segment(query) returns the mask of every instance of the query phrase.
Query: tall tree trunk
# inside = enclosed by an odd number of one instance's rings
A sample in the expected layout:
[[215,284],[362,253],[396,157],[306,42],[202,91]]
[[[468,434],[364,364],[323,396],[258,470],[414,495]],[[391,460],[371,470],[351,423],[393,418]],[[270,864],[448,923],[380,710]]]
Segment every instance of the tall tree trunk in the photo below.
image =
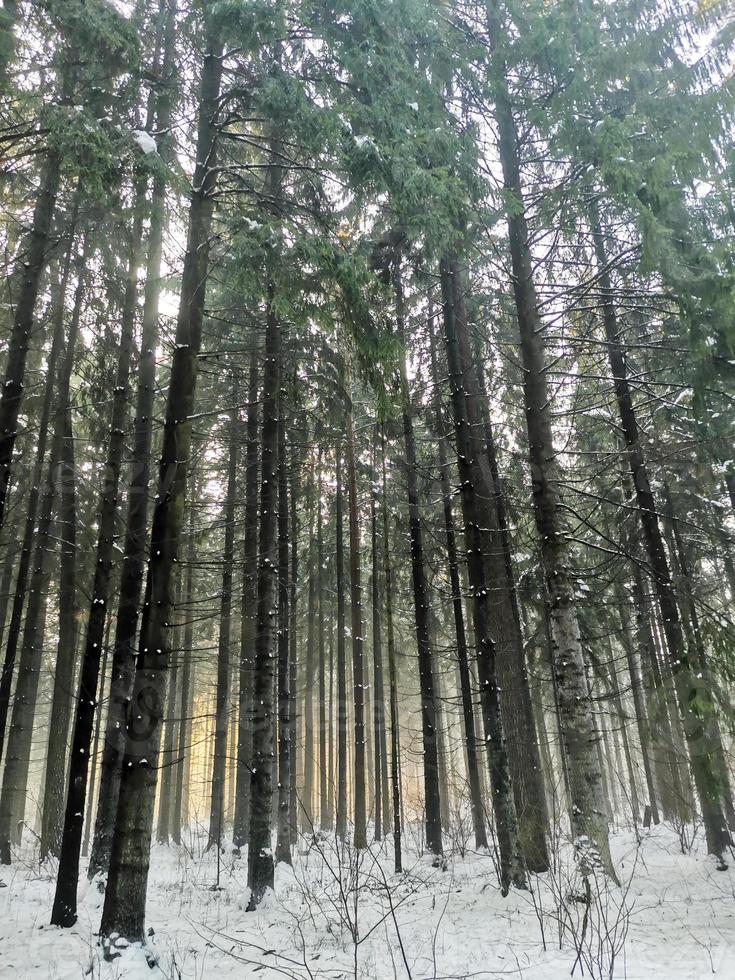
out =
[[77,640],[77,609],[76,578],[77,518],[75,476],[75,465],[71,408],[67,405],[63,418],[63,431],[59,472],[59,507],[58,522],[60,543],[58,644],[50,715],[43,797],[43,813],[40,855],[42,861],[49,853],[60,854],[65,796],[69,737]]
[[253,712],[252,719],[253,740],[248,872],[248,884],[251,890],[249,909],[254,910],[258,906],[266,891],[273,888],[274,866],[271,848],[271,820],[274,763],[273,722],[274,665],[277,653],[277,601],[278,579],[277,557],[278,545],[277,513],[278,501],[278,431],[280,414],[281,358],[281,328],[274,306],[272,285],[269,290],[265,345],[265,361],[263,393],[262,454],[260,500],[260,532],[258,566],[258,589]]
[[328,781],[327,754],[326,680],[327,676],[324,611],[325,602],[322,500],[322,463],[320,450],[318,463],[317,512],[317,601],[318,619],[317,623],[318,639],[318,724],[319,746],[318,764],[319,778],[319,797],[320,827],[327,830],[331,822],[328,804],[327,779]]
[[342,840],[346,839],[347,827],[347,689],[345,635],[345,606],[343,560],[344,547],[341,448],[338,441],[336,448],[336,459],[335,478],[336,482],[335,539],[336,592],[337,598],[337,791],[336,826],[337,836]]
[[296,460],[293,467],[290,499],[291,559],[289,609],[290,622],[289,627],[289,731],[289,821],[291,846],[295,847],[298,842],[297,749],[298,730],[297,725],[297,606],[298,542],[298,527],[296,501],[299,491],[298,465]]
[[348,477],[351,609],[354,719],[354,780],[353,795],[354,817],[354,847],[367,848],[365,777],[365,700],[363,651],[364,643],[363,631],[360,536],[354,429],[351,401],[347,413],[346,457]]
[[432,376],[435,392],[434,413],[438,442],[439,468],[448,563],[457,648],[457,661],[460,684],[470,802],[476,848],[487,848],[488,843],[485,825],[477,755],[477,739],[475,727],[472,687],[468,662],[468,649],[465,628],[452,500],[452,491],[449,478],[446,428],[439,395],[439,380],[436,359],[433,310],[429,321]]
[[[224,515],[225,527],[218,649],[214,757],[211,782],[211,796],[209,826],[209,841],[221,845],[224,820],[224,797],[227,755],[228,721],[230,706],[230,646],[236,498],[237,494],[237,446],[239,423],[236,407],[231,407],[227,438],[228,444],[227,492]],[[231,396],[235,405],[238,392],[237,385],[233,383]]]
[[[538,310],[520,170],[518,136],[512,111],[505,64],[497,47],[491,52],[490,79],[494,96],[500,155],[505,191],[515,201],[507,216],[514,294],[519,329],[534,511],[551,618],[554,668],[564,749],[568,767],[571,798],[570,825],[583,872],[600,863],[612,873],[607,821],[602,796],[602,776],[596,754],[596,737],[593,714],[585,679],[585,666],[576,612],[575,593],[561,511],[561,473],[554,448],[541,319]],[[499,0],[486,0],[489,33],[495,44],[503,37]]]
[[309,834],[313,833],[315,812],[314,803],[314,781],[316,746],[314,735],[314,679],[316,671],[317,613],[317,592],[318,576],[315,528],[315,508],[313,474],[313,467],[309,473],[309,484],[307,492],[310,515],[308,560],[307,637],[304,671],[303,696],[304,705],[303,716],[303,789],[301,803],[301,824],[303,832]]
[[[165,224],[166,174],[161,167],[154,176],[149,213],[150,224],[138,370],[132,457],[116,625],[112,656],[111,685],[100,777],[100,787],[92,850],[88,871],[90,877],[107,870],[119,793],[121,767],[125,744],[125,726],[128,701],[132,690],[135,662],[135,642],[140,613],[141,591],[145,567],[152,438],[156,388],[156,349],[158,341],[158,315],[161,286],[162,247]],[[165,162],[170,156],[171,85],[173,81],[174,64],[176,0],[166,0],[165,42],[161,73],[164,83],[156,102],[156,127],[163,135],[159,142],[159,153]]]
[[397,678],[392,600],[393,594],[393,582],[390,549],[389,522],[384,435],[381,435],[382,496],[383,504],[383,562],[384,568],[386,633],[389,671],[389,693],[391,728],[391,777],[393,820],[394,869],[397,874],[402,871],[402,818],[399,752],[399,724]]
[[487,464],[486,456],[472,436],[472,426],[478,420],[470,413],[460,337],[465,328],[464,308],[458,270],[455,261],[446,259],[442,262],[441,277],[445,335],[456,436],[468,576],[472,594],[473,621],[477,653],[477,663],[492,796],[500,855],[501,888],[505,895],[511,883],[523,888],[525,883],[518,826],[502,723],[496,667],[496,651],[490,616],[491,597],[488,567],[493,555],[484,532],[492,527],[491,517],[482,506],[481,496],[490,501],[489,473],[482,473],[482,466]]
[[702,811],[708,850],[721,858],[731,841],[723,807],[725,774],[721,770],[711,723],[713,708],[708,688],[697,681],[697,668],[692,662],[683,631],[662,536],[655,499],[652,489],[627,375],[626,357],[619,332],[603,234],[596,203],[592,203],[590,213],[602,303],[602,312],[610,366],[613,376],[615,393],[646,550],[661,611],[675,694],[683,723],[692,771]]
[[290,747],[289,633],[289,511],[285,421],[282,414],[279,423],[278,450],[278,640],[277,648],[278,658],[277,682],[278,712],[278,801],[276,861],[291,864],[289,798],[291,780],[290,769],[291,756]]
[[378,842],[388,830],[388,811],[382,805],[387,798],[385,787],[387,780],[387,759],[385,729],[385,709],[382,650],[380,573],[381,559],[379,548],[378,513],[378,498],[379,490],[377,480],[376,463],[379,435],[379,427],[376,422],[372,454],[371,477],[371,546],[372,568],[372,630],[373,652],[373,717],[374,739],[374,796],[375,816],[374,837]]
[[192,488],[189,501],[187,555],[185,562],[185,583],[183,591],[182,613],[184,620],[182,648],[180,652],[181,674],[176,772],[174,799],[172,806],[171,835],[174,843],[181,844],[181,823],[188,825],[188,808],[185,804],[185,790],[186,762],[190,757],[191,748],[190,743],[192,700],[193,646],[193,619],[192,608],[194,596],[194,579],[196,559],[195,519],[195,507],[198,500],[198,483],[195,472],[191,474]]
[[[416,466],[415,436],[404,354],[400,363],[401,402],[405,457],[406,486],[408,502],[409,526],[415,628],[416,633],[422,714],[422,742],[427,848],[435,855],[442,855],[442,832],[439,772],[437,720],[437,706],[435,700],[430,624],[430,604],[426,574]],[[402,254],[397,250],[394,257],[393,280],[395,295],[398,338],[405,347],[405,305],[400,264]]]
[[189,228],[182,280],[182,287],[166,409],[158,491],[154,508],[149,566],[150,602],[144,609],[139,654],[129,712],[119,798],[101,928],[103,937],[114,933],[133,941],[145,940],[144,918],[161,723],[168,658],[168,625],[172,601],[171,586],[183,520],[187,469],[190,461],[192,416],[194,406],[209,257],[209,248],[217,171],[214,165],[218,101],[222,74],[222,45],[210,28],[202,72],[195,168],[189,215]]
[[249,834],[251,773],[252,769],[252,725],[255,642],[256,629],[255,615],[257,600],[258,523],[258,389],[259,385],[258,350],[254,348],[250,356],[246,431],[245,482],[245,520],[243,550],[243,573],[241,615],[236,796],[233,835],[233,844],[238,849],[247,843]]

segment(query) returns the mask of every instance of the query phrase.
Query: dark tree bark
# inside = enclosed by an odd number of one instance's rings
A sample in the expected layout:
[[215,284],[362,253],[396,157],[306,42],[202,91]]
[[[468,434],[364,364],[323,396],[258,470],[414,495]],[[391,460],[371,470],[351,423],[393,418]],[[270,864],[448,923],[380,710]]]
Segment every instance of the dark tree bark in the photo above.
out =
[[371,481],[371,546],[372,568],[372,629],[373,651],[373,678],[374,772],[374,802],[375,814],[374,837],[377,842],[390,831],[387,788],[387,749],[385,727],[385,706],[383,668],[381,619],[381,556],[379,548],[378,511],[379,487],[377,482],[376,457],[378,449],[379,428],[376,422],[373,450]]
[[[228,728],[230,701],[230,645],[236,501],[237,489],[237,445],[239,425],[237,409],[233,407],[229,413],[227,489],[224,515],[225,527],[218,649],[214,757],[211,782],[211,797],[209,827],[209,842],[221,845],[224,820],[224,795],[226,775]],[[235,405],[237,398],[237,386],[233,383],[231,396]]]
[[213,195],[217,173],[214,165],[218,103],[222,72],[222,49],[220,40],[210,30],[202,72],[195,171],[190,205],[188,238],[182,278],[182,288],[166,410],[158,490],[154,511],[149,566],[150,600],[143,613],[139,653],[127,725],[119,799],[100,934],[108,938],[113,932],[132,941],[145,941],[144,918],[160,734],[168,659],[168,636],[173,572],[183,520],[187,470],[190,460],[191,434],[209,257],[209,246],[214,204]]
[[315,499],[313,473],[313,467],[309,473],[309,481],[307,495],[310,517],[308,559],[307,630],[306,656],[304,666],[303,695],[303,786],[301,804],[301,825],[304,833],[312,833],[314,829],[314,782],[316,743],[314,735],[314,680],[316,671],[317,613],[317,594],[318,576],[315,528]]
[[353,843],[356,848],[367,848],[365,777],[365,704],[363,636],[364,627],[362,609],[361,564],[354,429],[351,403],[347,413],[346,456],[348,479],[350,563],[350,582],[352,645],[354,722],[354,765],[353,782],[354,836]]
[[248,884],[251,890],[249,907],[252,911],[258,906],[266,891],[273,888],[274,865],[271,847],[271,821],[274,763],[273,718],[274,666],[277,653],[277,605],[278,575],[277,561],[278,541],[277,517],[278,497],[278,432],[280,411],[281,359],[281,328],[274,307],[271,287],[267,314],[263,395],[262,452],[260,498],[260,534],[259,541],[257,617],[252,725],[253,738],[248,869]]
[[258,351],[254,348],[250,356],[246,431],[245,482],[245,520],[243,550],[243,573],[241,615],[236,793],[233,838],[234,846],[239,849],[248,841],[249,831],[252,748],[252,734],[251,719],[253,700],[255,641],[255,614],[257,599],[258,523],[258,390],[259,384]]
[[299,527],[297,517],[296,501],[299,491],[299,479],[298,462],[294,461],[291,486],[290,502],[291,550],[289,612],[290,621],[289,628],[289,725],[290,729],[289,740],[289,752],[290,756],[289,767],[289,821],[291,846],[295,847],[298,842],[297,752],[298,729],[297,724],[297,618],[298,545],[298,533]]
[[328,805],[327,726],[326,680],[327,674],[324,613],[325,603],[322,500],[322,472],[320,451],[318,463],[317,512],[317,541],[316,545],[317,565],[317,591],[318,677],[318,731],[319,751],[318,758],[320,827],[327,830],[331,824],[331,817]]

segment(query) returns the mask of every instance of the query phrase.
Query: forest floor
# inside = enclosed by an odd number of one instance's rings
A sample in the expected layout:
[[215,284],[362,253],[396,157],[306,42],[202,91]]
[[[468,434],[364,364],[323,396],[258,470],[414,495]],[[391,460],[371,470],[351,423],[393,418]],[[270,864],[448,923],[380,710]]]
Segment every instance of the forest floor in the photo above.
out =
[[220,856],[217,889],[217,853],[205,850],[206,836],[191,834],[187,846],[154,846],[148,894],[147,927],[153,932],[146,951],[133,945],[112,962],[105,962],[95,937],[103,900],[96,883],[82,885],[79,920],[75,929],[62,930],[48,925],[53,893],[53,869],[39,871],[28,848],[27,859],[0,871],[0,976],[5,980],[75,980],[83,978],[98,980],[233,980],[237,978],[395,978],[518,978],[522,980],[560,980],[566,976],[669,980],[701,980],[712,977],[735,979],[735,870],[718,871],[695,841],[690,854],[682,854],[678,835],[662,825],[644,833],[640,843],[631,831],[614,835],[613,852],[621,886],[594,885],[588,909],[580,880],[575,880],[570,852],[563,847],[554,871],[534,878],[532,890],[501,896],[491,854],[452,853],[445,869],[434,867],[410,847],[403,875],[393,874],[391,844],[375,845],[358,859],[339,853],[331,839],[318,840],[295,856],[293,869],[278,867],[275,891],[255,913],[248,913],[245,862],[228,854]]

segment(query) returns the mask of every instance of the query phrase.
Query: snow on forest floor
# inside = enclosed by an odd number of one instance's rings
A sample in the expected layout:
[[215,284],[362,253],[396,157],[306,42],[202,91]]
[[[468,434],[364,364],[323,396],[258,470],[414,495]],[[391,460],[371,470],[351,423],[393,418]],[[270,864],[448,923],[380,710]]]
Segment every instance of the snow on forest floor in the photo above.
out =
[[[340,856],[332,840],[319,840],[295,858],[294,870],[278,867],[275,891],[255,913],[248,913],[245,863],[226,854],[220,860],[220,889],[216,891],[217,854],[203,853],[206,837],[192,838],[192,847],[154,846],[146,918],[157,963],[150,967],[141,948],[129,947],[114,962],[104,962],[96,938],[103,899],[95,884],[83,883],[78,926],[68,931],[47,925],[54,891],[52,874],[38,871],[29,858],[0,872],[0,978],[68,980],[89,977],[99,980],[232,980],[250,976],[273,980],[280,978],[473,978],[517,977],[521,980],[555,980],[568,976],[608,977],[611,952],[615,951],[614,977],[632,980],[702,980],[709,977],[735,979],[735,870],[720,872],[702,852],[682,855],[677,834],[661,825],[645,833],[639,847],[632,832],[615,835],[612,850],[622,885],[595,890],[579,961],[575,945],[582,933],[585,904],[572,898],[584,890],[570,875],[570,855],[562,859],[554,872],[534,879],[533,890],[501,896],[490,854],[451,854],[445,870],[433,867],[425,858],[408,858],[403,876],[392,873],[392,842],[363,853],[357,867],[354,856]],[[566,924],[560,947],[560,919]]]

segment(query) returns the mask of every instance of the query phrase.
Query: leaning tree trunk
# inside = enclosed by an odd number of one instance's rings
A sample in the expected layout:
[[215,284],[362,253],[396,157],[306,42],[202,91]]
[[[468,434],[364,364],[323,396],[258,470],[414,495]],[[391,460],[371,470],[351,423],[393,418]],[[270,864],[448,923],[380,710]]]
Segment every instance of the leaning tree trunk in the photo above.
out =
[[248,841],[252,750],[252,737],[251,718],[253,699],[255,636],[255,611],[257,599],[258,515],[258,351],[254,348],[250,356],[246,431],[245,478],[245,518],[243,552],[243,573],[241,615],[236,789],[233,837],[234,848],[241,848]]
[[[119,792],[121,766],[125,742],[125,717],[134,675],[135,643],[140,612],[141,588],[145,571],[151,450],[156,388],[156,364],[155,353],[158,341],[158,314],[161,285],[162,250],[165,221],[166,174],[161,168],[154,176],[149,216],[150,224],[138,370],[132,457],[116,625],[112,655],[111,681],[100,777],[100,785],[92,851],[88,868],[89,877],[107,870]],[[173,72],[176,0],[167,0],[167,17],[164,52],[161,74],[166,83],[157,99],[156,126],[165,135],[159,142],[159,153],[165,161],[170,152],[167,134],[171,118],[171,100],[169,88]]]
[[350,403],[347,414],[346,456],[348,476],[350,566],[353,685],[354,723],[354,763],[353,786],[354,828],[353,844],[357,848],[367,848],[365,777],[365,703],[363,637],[364,628],[362,610],[361,557],[354,429],[352,407]]
[[[410,394],[403,354],[400,364],[401,402],[405,455],[406,488],[408,503],[410,545],[414,609],[422,715],[422,736],[426,831],[426,845],[433,855],[442,855],[442,838],[437,721],[437,706],[435,700],[430,624],[430,604],[426,573],[417,476],[415,439]],[[405,307],[400,265],[401,253],[397,250],[394,257],[393,280],[395,295],[398,339],[405,345]]]
[[697,674],[700,668],[693,664],[683,631],[644,451],[640,438],[635,409],[627,375],[626,357],[620,336],[603,234],[596,204],[592,203],[590,213],[602,301],[603,321],[616,398],[646,550],[660,608],[676,698],[683,724],[694,782],[699,796],[709,853],[722,857],[731,841],[723,808],[723,797],[727,789],[726,773],[722,772],[712,728],[713,708],[707,684],[698,682]]
[[[520,337],[524,396],[535,519],[548,598],[553,644],[553,662],[565,755],[568,766],[571,806],[570,815],[572,834],[583,872],[600,863],[612,873],[607,821],[602,796],[602,776],[596,754],[596,735],[592,708],[585,680],[585,666],[576,611],[576,600],[561,507],[561,472],[554,448],[543,336],[533,277],[533,265],[525,212],[516,125],[512,111],[505,64],[497,47],[491,52],[490,79],[493,89],[501,162],[505,191],[515,201],[507,216],[514,294]],[[487,0],[488,28],[495,45],[502,37],[499,0]]]
[[[224,796],[227,756],[228,723],[230,703],[230,641],[235,528],[235,509],[237,489],[237,444],[239,424],[237,410],[234,406],[230,412],[230,421],[228,433],[228,475],[224,518],[225,526],[217,669],[214,757],[212,773],[209,830],[209,841],[221,846],[224,815]],[[234,405],[237,394],[237,387],[233,384],[232,396]]]
[[209,249],[217,171],[214,164],[218,102],[222,75],[222,45],[216,35],[210,31],[202,72],[195,168],[190,205],[188,239],[183,271],[180,303],[165,418],[158,486],[151,537],[151,556],[148,569],[151,601],[144,610],[138,659],[128,717],[118,806],[101,927],[103,937],[115,933],[132,941],[145,941],[145,906],[164,692],[169,654],[169,620],[172,603],[171,587],[183,521],[186,490],[186,474],[190,461],[192,425],[209,258]]

